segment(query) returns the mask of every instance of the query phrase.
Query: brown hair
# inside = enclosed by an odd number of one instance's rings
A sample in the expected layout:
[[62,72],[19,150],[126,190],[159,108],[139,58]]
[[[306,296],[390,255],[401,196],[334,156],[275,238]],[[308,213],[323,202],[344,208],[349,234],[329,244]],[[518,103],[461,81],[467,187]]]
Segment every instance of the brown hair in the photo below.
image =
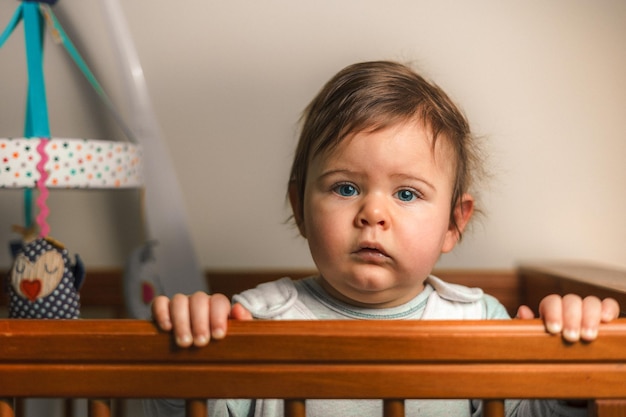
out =
[[406,65],[388,61],[377,61],[354,64],[345,68],[335,75],[322,89],[304,111],[301,120],[301,131],[290,175],[290,186],[295,186],[301,213],[293,213],[296,221],[303,218],[303,207],[307,170],[312,159],[320,154],[337,146],[346,136],[363,131],[376,131],[412,119],[419,119],[432,131],[434,148],[437,139],[442,136],[448,141],[453,151],[455,174],[450,222],[458,229],[454,215],[454,208],[469,189],[475,169],[480,168],[478,149],[464,115],[441,88],[429,82]]

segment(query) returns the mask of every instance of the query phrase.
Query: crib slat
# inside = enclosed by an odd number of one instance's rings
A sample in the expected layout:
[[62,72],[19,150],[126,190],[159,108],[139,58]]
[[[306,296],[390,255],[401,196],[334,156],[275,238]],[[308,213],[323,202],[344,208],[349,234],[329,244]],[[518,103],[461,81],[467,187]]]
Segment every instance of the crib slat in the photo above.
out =
[[14,399],[12,398],[0,398],[0,417],[15,417],[14,408]]
[[25,415],[25,406],[26,398],[22,397],[16,397],[18,398],[14,398],[14,406],[13,410],[14,410],[15,417],[24,417]]
[[404,400],[400,399],[384,399],[383,402],[383,417],[405,417],[405,405]]
[[88,399],[88,417],[111,417],[111,401],[106,399]]
[[207,401],[203,399],[187,399],[186,402],[186,417],[206,417],[208,413],[207,405]]
[[284,417],[306,417],[306,403],[304,399],[290,399],[288,400],[284,400]]
[[498,399],[492,399],[488,400],[483,400],[483,417],[504,417],[505,415],[504,400]]
[[74,399],[68,398],[64,400],[64,416],[67,417],[73,417],[74,415]]

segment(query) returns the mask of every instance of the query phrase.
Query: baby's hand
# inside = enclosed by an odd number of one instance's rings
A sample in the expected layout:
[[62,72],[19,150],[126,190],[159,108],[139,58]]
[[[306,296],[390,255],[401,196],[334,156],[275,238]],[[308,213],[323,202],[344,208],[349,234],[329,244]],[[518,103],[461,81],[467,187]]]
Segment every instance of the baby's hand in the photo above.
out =
[[[555,294],[546,296],[539,304],[539,313],[544,322],[547,331],[552,334],[557,334],[561,333],[564,339],[570,342],[576,342],[580,340],[589,342],[596,339],[600,323],[608,323],[619,316],[620,308],[616,300],[609,298],[602,300],[594,296],[589,296],[582,299],[579,295],[569,294],[562,297]],[[518,309],[517,318],[528,319],[535,317],[533,311],[526,306],[522,306]]]
[[152,308],[153,317],[160,328],[165,331],[173,330],[177,346],[181,347],[204,346],[208,344],[211,338],[216,339],[221,339],[225,337],[227,329],[227,322],[229,318],[240,320],[252,320],[252,315],[238,303],[231,307],[230,300],[223,294],[210,295],[203,292],[197,292],[190,296],[179,294],[174,295],[171,300],[165,296],[159,296],[153,301]]

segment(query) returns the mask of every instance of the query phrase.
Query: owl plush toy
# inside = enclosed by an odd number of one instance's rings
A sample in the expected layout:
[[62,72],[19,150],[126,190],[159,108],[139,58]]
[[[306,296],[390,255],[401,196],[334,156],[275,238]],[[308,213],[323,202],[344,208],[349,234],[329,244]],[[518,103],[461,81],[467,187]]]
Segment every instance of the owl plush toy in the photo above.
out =
[[14,255],[14,262],[8,278],[9,296],[9,318],[68,319],[78,318],[80,314],[80,299],[79,292],[85,273],[83,263],[77,255],[75,265],[71,264],[67,250],[57,242],[46,238],[38,238],[17,249]]

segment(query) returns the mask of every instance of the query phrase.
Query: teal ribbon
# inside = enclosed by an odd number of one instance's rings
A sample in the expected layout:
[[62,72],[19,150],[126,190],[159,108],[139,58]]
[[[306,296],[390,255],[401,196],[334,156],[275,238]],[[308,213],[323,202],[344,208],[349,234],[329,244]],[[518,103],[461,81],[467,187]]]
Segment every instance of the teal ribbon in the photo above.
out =
[[6,41],[10,36],[22,17],[22,8],[20,5],[16,11],[13,16],[11,20],[3,32],[0,36],[0,47],[2,47]]
[[34,137],[50,138],[50,133],[43,67],[43,33],[44,24],[43,17],[39,11],[39,4],[31,2],[22,3],[25,34],[26,52],[28,76],[28,88],[26,114],[24,136],[28,138]]
[[126,136],[132,143],[138,143],[135,137],[115,108],[112,102],[88,66],[63,29],[53,12],[50,6],[46,5],[41,5],[41,10],[45,16],[49,18],[52,27],[70,56],[93,88],[104,103]]

